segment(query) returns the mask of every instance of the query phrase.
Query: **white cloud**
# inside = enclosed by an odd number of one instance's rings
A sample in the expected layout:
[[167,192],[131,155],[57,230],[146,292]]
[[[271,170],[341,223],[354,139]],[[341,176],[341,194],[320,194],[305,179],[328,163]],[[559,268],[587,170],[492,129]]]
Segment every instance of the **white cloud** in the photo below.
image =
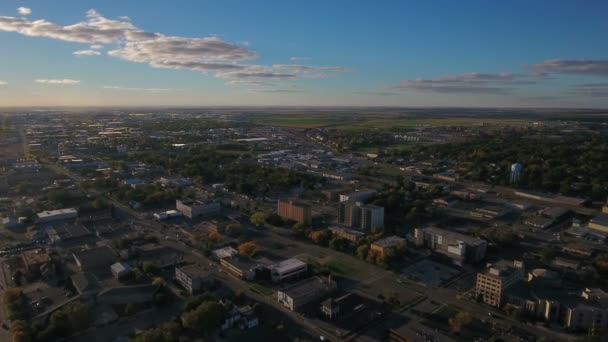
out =
[[24,15],[28,15],[32,13],[31,8],[25,7],[19,7],[17,10],[19,14]]
[[93,50],[80,50],[73,52],[74,55],[79,56],[97,56],[101,54],[99,51]]
[[133,91],[152,92],[156,93],[161,92],[166,92],[173,91],[176,89],[164,88],[143,88],[133,87],[113,86],[103,86],[102,89],[110,90],[127,91]]
[[312,58],[308,57],[301,57],[293,56],[295,57],[290,57],[290,61],[298,61],[309,60]]
[[9,83],[5,81],[1,81],[0,79],[0,86],[4,86],[8,84]]
[[235,79],[292,79],[325,77],[351,70],[341,67],[326,67],[295,65],[280,65],[268,66],[242,63],[259,57],[257,52],[247,48],[246,44],[229,42],[217,36],[200,37],[196,38],[173,36],[144,31],[132,24],[128,17],[121,17],[117,20],[105,18],[92,8],[87,13],[87,19],[72,25],[62,26],[42,19],[33,21],[23,18],[0,16],[0,31],[16,32],[27,36],[51,38],[65,41],[90,44],[90,48],[73,52],[78,56],[88,56],[101,55],[96,50],[102,49],[104,44],[110,44],[114,47],[107,55],[131,62],[144,63],[156,68],[180,69],[211,73],[220,78]]
[[75,85],[80,84],[80,80],[66,79],[36,79],[35,82],[41,84],[46,84],[65,85]]

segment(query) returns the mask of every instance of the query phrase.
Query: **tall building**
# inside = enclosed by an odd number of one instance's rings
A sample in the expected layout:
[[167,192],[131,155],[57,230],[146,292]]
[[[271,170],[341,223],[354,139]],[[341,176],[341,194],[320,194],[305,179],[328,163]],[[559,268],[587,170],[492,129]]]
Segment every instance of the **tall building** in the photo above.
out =
[[414,233],[416,245],[420,247],[426,247],[431,249],[436,252],[443,254],[453,259],[456,263],[461,264],[465,262],[478,262],[484,259],[486,254],[487,244],[485,240],[479,238],[458,233],[447,230],[434,227],[428,227],[423,229],[417,228]]
[[356,201],[365,202],[371,199],[375,196],[377,192],[373,190],[365,190],[361,191],[357,191],[349,193],[339,195],[340,202],[352,201]]
[[349,201],[339,203],[338,222],[348,227],[355,227],[367,231],[371,231],[377,229],[382,229],[384,226],[384,208],[374,205],[367,205],[360,202]]
[[520,181],[522,169],[522,165],[518,163],[514,163],[513,165],[512,163],[511,169],[510,182],[514,184],[514,183],[518,183]]
[[291,199],[286,200],[280,199],[282,200],[278,200],[277,207],[277,214],[284,219],[290,220],[305,224],[310,225],[312,220],[311,210],[311,206],[303,202]]
[[484,303],[495,307],[500,308],[504,302],[504,294],[507,289],[513,285],[524,279],[524,270],[523,263],[518,261],[509,262],[503,261],[496,264],[489,264],[485,272],[477,274],[476,289],[476,296],[481,296]]

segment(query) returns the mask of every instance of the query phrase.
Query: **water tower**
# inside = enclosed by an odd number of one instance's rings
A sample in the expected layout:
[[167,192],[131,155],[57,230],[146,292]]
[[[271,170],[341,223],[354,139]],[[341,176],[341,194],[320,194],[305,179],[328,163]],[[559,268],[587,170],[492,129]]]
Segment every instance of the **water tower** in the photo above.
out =
[[512,164],[511,169],[510,182],[513,183],[518,183],[521,177],[522,168],[523,168],[521,164],[517,163],[513,163],[515,164]]

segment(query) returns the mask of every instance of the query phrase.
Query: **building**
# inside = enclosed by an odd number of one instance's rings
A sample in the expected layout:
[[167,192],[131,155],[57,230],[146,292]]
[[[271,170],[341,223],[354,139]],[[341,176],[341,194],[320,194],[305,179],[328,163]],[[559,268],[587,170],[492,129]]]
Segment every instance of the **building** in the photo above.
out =
[[308,304],[317,301],[330,294],[338,288],[336,282],[331,280],[331,277],[327,278],[317,276],[315,277],[309,278],[287,287],[277,292],[277,301],[291,311],[296,311]]
[[93,270],[101,269],[108,267],[114,263],[116,256],[114,252],[108,247],[98,247],[85,250],[81,251],[73,252],[72,255],[77,265],[81,271],[86,272]]
[[176,210],[183,214],[185,216],[191,219],[203,216],[209,216],[217,214],[220,212],[220,202],[204,201],[182,200],[177,199],[176,202]]
[[338,222],[348,227],[359,228],[365,231],[371,231],[377,229],[382,229],[384,226],[384,208],[379,206],[352,201],[344,201],[339,203]]
[[36,249],[34,250],[27,250],[22,252],[22,256],[23,262],[25,269],[28,273],[35,274],[40,273],[43,266],[48,266],[51,261],[51,258],[47,251],[43,249]]
[[312,221],[311,207],[309,204],[291,199],[286,200],[278,200],[277,205],[277,214],[284,219],[294,221],[308,225],[310,225]]
[[480,297],[484,303],[499,308],[504,304],[505,292],[508,288],[524,279],[524,268],[522,262],[515,261],[511,262],[503,261],[496,264],[488,264],[486,272],[477,274],[476,289],[476,296]]
[[224,269],[229,273],[241,279],[250,280],[254,279],[256,274],[256,270],[260,267],[258,265],[246,259],[242,258],[225,258],[220,260],[220,266]]
[[154,213],[153,216],[156,220],[161,221],[176,217],[178,217],[182,216],[182,213],[176,210],[170,210],[161,212],[158,213]]
[[189,294],[194,294],[201,290],[206,283],[210,283],[212,280],[211,276],[207,269],[199,265],[194,264],[184,266],[175,268],[175,279],[183,288],[187,290]]
[[112,275],[117,279],[123,279],[127,276],[131,274],[132,270],[130,266],[128,264],[120,262],[119,262],[112,264],[110,268]]
[[332,232],[333,236],[348,240],[352,242],[356,242],[365,237],[365,233],[360,231],[347,228],[339,226],[334,226],[327,228]]
[[598,288],[585,288],[581,294],[581,299],[575,304],[566,307],[563,314],[564,320],[564,325],[572,331],[587,331],[596,334],[608,328],[608,293]]
[[340,202],[353,201],[365,202],[371,199],[375,196],[377,192],[373,190],[364,190],[362,191],[358,191],[352,192],[345,194],[341,194],[339,197]]
[[467,262],[475,263],[484,259],[486,254],[487,244],[485,240],[470,236],[434,227],[428,227],[423,229],[415,228],[415,242],[417,246],[429,248],[434,251],[445,255],[451,258],[456,262],[460,264]]
[[234,248],[229,246],[221,248],[217,249],[216,249],[211,252],[212,255],[219,260],[220,259],[231,258],[237,256],[238,256],[239,252]]
[[279,282],[300,277],[306,274],[308,270],[307,264],[295,258],[291,258],[269,266],[270,273],[273,282]]
[[374,251],[378,253],[382,256],[384,256],[388,249],[395,249],[405,247],[406,241],[405,239],[398,236],[392,236],[384,238],[374,241],[370,246],[370,251]]
[[38,223],[46,223],[61,220],[74,219],[78,217],[78,211],[74,208],[68,208],[64,209],[46,211],[43,211],[36,214]]
[[596,216],[588,222],[588,228],[593,229],[604,233],[608,233],[608,214],[601,214]]

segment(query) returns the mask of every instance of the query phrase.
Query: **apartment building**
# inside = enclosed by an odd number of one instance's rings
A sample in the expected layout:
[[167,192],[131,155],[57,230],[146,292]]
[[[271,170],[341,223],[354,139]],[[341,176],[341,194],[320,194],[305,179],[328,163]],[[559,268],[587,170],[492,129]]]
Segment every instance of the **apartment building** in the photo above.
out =
[[371,231],[377,229],[382,229],[384,226],[384,209],[385,208],[370,204],[366,205],[361,202],[351,201],[339,202],[338,215],[338,222],[346,227],[359,228],[365,231]]
[[310,225],[312,221],[311,207],[309,204],[299,201],[291,199],[284,200],[282,199],[277,201],[277,214],[284,219],[294,221],[308,225]]

